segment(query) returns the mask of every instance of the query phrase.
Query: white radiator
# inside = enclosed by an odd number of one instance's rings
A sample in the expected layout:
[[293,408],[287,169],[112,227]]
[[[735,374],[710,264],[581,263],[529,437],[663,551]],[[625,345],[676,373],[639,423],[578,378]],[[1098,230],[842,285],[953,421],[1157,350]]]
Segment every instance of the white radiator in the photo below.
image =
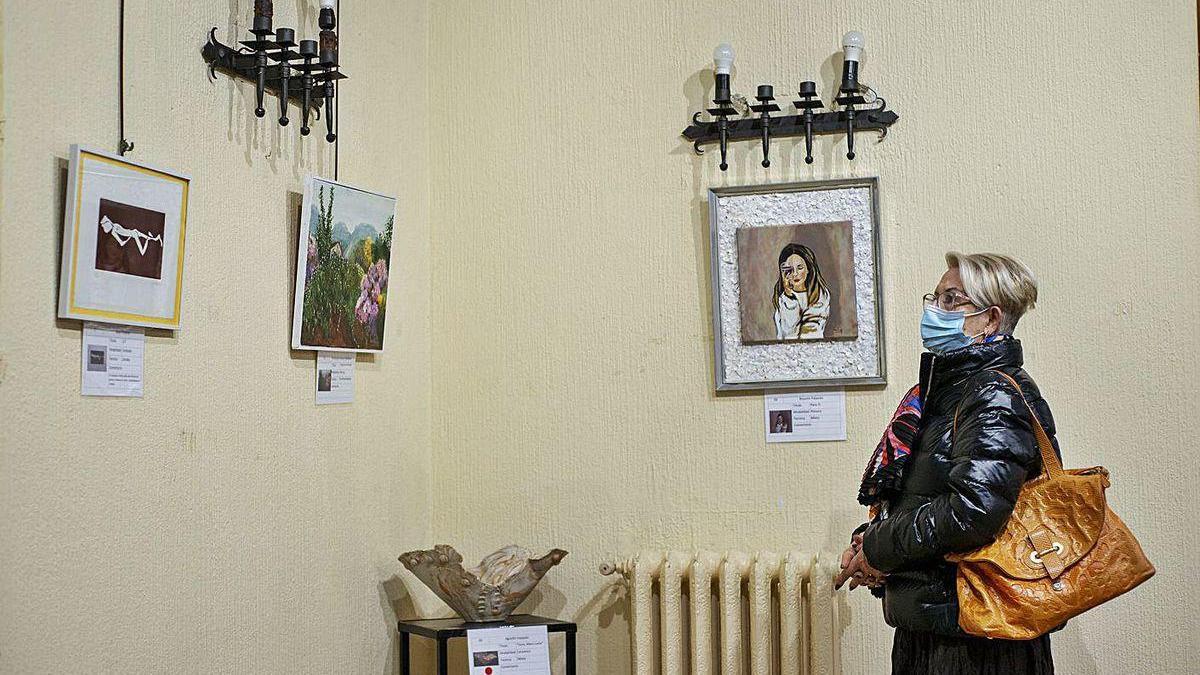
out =
[[[838,565],[832,556],[798,552],[778,553],[729,551],[722,555],[713,552],[643,551],[631,558],[601,565],[601,574],[621,574],[630,590],[634,675],[808,675],[840,675],[840,667],[835,595],[832,584]],[[716,619],[712,604],[714,595],[717,601]],[[682,608],[686,599],[690,610],[685,614]],[[655,594],[660,602],[656,613]]]

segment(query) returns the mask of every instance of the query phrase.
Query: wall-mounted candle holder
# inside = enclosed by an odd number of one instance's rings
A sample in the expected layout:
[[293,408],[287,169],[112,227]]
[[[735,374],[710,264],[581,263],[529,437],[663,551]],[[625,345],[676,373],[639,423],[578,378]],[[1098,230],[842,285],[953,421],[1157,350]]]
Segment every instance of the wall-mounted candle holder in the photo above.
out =
[[761,165],[767,169],[770,165],[769,154],[770,132],[770,113],[780,111],[779,105],[774,104],[773,87],[769,85],[758,85],[756,98],[760,105],[751,106],[751,110],[760,114],[760,122],[762,133],[763,158]]
[[[886,136],[888,128],[898,120],[898,115],[885,107],[887,102],[857,80],[864,40],[861,33],[851,30],[843,39],[844,56],[842,77],[835,102],[842,109],[825,112],[814,112],[823,107],[813,81],[801,82],[798,100],[792,102],[799,114],[772,117],[770,113],[778,111],[771,85],[759,85],[756,98],[760,103],[749,108],[759,116],[731,119],[738,111],[731,106],[731,73],[734,56],[733,48],[725,42],[714,51],[714,68],[716,83],[714,102],[717,106],[707,110],[710,120],[700,120],[702,113],[694,113],[691,124],[683,132],[683,136],[693,144],[698,155],[703,153],[702,144],[719,143],[721,154],[720,170],[728,170],[727,149],[730,142],[760,139],[763,150],[762,167],[770,167],[769,149],[771,137],[805,136],[805,163],[812,164],[813,136],[843,133],[847,136],[847,159],[855,159],[854,134],[864,131],[878,131],[880,141]],[[871,92],[871,101],[864,97],[863,92]]]
[[202,55],[209,67],[210,79],[215,80],[216,71],[254,83],[256,96],[255,116],[265,118],[264,95],[269,91],[279,98],[279,125],[289,125],[288,104],[291,100],[300,107],[302,116],[301,135],[306,136],[310,133],[309,121],[313,113],[320,117],[323,107],[327,131],[326,140],[331,143],[336,140],[336,123],[333,103],[336,95],[336,81],[348,78],[340,70],[338,60],[338,39],[336,31],[335,0],[322,0],[318,23],[321,29],[319,39],[295,41],[295,31],[290,28],[272,29],[273,0],[255,0],[253,25],[250,31],[254,39],[242,41],[237,49],[216,40],[217,27],[212,28],[207,42],[202,49]]

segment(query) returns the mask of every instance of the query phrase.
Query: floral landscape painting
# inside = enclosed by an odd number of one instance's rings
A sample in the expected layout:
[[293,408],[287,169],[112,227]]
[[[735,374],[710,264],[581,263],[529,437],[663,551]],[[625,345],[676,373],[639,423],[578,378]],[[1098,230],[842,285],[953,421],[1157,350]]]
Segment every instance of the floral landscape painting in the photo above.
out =
[[306,185],[298,252],[295,303],[293,317],[292,348],[299,349],[378,352],[383,348],[395,199],[314,177]]

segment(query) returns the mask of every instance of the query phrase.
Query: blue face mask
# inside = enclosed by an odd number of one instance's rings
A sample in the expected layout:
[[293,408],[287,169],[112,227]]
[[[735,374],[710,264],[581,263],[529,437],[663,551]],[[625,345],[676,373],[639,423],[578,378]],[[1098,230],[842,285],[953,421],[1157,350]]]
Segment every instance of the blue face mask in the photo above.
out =
[[941,309],[933,305],[926,305],[921,322],[921,333],[923,344],[928,350],[939,354],[971,345],[979,335],[969,336],[964,333],[963,326],[966,317],[986,312],[986,309],[968,314],[960,310],[951,311]]

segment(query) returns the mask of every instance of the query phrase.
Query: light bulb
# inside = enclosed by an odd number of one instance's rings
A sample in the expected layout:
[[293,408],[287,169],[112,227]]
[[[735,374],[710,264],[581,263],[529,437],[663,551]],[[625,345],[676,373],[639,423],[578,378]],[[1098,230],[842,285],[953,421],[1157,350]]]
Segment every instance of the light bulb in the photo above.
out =
[[321,0],[320,5],[322,9],[334,9],[335,7],[336,0]]
[[734,48],[728,42],[723,42],[714,50],[713,57],[716,73],[728,75],[731,71],[735,56]]
[[842,41],[844,52],[844,59],[847,61],[859,62],[865,43],[865,38],[861,32],[852,30],[845,34]]

